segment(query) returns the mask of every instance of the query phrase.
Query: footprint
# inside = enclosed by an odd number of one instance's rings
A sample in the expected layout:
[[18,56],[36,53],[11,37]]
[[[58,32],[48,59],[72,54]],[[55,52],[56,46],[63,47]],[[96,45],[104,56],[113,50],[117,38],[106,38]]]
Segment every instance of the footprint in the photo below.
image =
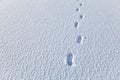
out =
[[67,56],[66,62],[68,66],[73,66],[74,64],[73,59],[74,57],[72,53],[69,53]]
[[76,42],[79,43],[81,43],[83,39],[83,37],[79,35],[80,36],[77,36]]
[[84,18],[84,15],[81,14],[79,18],[82,19]]
[[83,6],[83,3],[80,3],[79,6]]
[[75,22],[74,24],[74,28],[75,26],[77,29],[78,25],[78,22]]
[[76,12],[80,11],[78,10],[80,9],[76,8]]

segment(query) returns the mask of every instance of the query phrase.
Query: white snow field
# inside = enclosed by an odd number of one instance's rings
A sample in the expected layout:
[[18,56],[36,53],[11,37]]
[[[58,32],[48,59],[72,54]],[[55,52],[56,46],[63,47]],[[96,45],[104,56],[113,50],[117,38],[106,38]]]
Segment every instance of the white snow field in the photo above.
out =
[[120,0],[0,0],[0,80],[120,80]]

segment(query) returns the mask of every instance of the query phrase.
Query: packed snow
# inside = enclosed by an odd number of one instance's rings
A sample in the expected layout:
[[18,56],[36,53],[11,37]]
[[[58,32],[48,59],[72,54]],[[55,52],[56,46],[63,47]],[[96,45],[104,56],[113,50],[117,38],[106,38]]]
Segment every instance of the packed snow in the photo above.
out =
[[0,80],[120,80],[120,0],[0,0]]

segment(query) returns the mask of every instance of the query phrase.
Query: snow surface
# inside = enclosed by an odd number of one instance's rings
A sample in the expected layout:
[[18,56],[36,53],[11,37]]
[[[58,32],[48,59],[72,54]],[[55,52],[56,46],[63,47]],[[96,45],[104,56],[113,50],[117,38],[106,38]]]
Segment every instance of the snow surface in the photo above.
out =
[[[0,0],[0,80],[120,80],[120,0]],[[69,61],[72,63],[74,62],[75,66],[72,68],[73,64],[69,65]],[[72,57],[67,56],[71,53]],[[77,26],[74,25],[78,22]]]

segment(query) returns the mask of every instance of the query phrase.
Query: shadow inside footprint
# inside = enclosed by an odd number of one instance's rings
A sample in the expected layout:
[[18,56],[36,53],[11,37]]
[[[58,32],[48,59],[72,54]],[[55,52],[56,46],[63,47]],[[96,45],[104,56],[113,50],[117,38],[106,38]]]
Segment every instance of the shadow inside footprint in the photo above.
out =
[[78,22],[75,22],[74,25],[75,28],[79,27],[78,26]]
[[78,10],[80,9],[76,8],[76,12],[80,11]]
[[67,56],[67,64],[68,66],[72,66],[73,64],[72,59],[73,61],[73,54],[71,53],[70,52]]
[[81,43],[82,39],[82,36],[78,35],[80,36],[77,36],[77,40],[76,41],[77,43]]

